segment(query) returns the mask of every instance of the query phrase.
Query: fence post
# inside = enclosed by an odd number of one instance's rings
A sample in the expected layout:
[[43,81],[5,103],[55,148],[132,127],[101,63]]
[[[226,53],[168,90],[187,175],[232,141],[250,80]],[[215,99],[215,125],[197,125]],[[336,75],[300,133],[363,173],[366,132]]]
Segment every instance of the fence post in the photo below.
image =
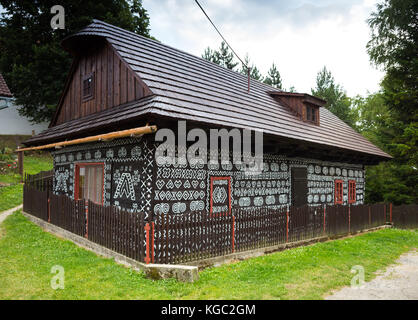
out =
[[50,202],[49,191],[48,193],[48,205],[47,203],[48,207],[48,223],[50,223]]
[[369,228],[371,224],[371,207],[369,204],[368,210],[369,208],[368,212],[369,210]]
[[287,206],[286,217],[286,243],[288,242],[288,238],[289,224],[289,206]]
[[[18,151],[18,170],[20,177],[20,182],[23,182],[24,164],[23,165],[24,159],[24,152],[22,151]],[[19,147],[18,148],[19,150]]]
[[325,236],[326,233],[326,204],[324,204],[323,215],[323,232]]
[[348,233],[352,232],[351,231],[351,206],[349,203],[348,208]]
[[233,214],[232,219],[232,253],[236,252],[235,251],[235,217]]
[[88,238],[88,200],[86,200],[85,203],[85,211],[86,219],[86,223],[85,238],[89,239]]
[[150,245],[149,241],[150,231],[150,226],[148,222],[147,222],[144,228],[146,232],[146,252],[145,263],[148,264],[149,264],[151,259],[150,258]]
[[152,224],[152,231],[151,246],[151,253],[152,251],[151,258],[151,262],[154,263],[154,241],[155,225],[153,221]]
[[386,208],[386,204],[384,204],[384,221],[386,222],[387,221]]
[[392,203],[390,203],[390,223],[392,223]]

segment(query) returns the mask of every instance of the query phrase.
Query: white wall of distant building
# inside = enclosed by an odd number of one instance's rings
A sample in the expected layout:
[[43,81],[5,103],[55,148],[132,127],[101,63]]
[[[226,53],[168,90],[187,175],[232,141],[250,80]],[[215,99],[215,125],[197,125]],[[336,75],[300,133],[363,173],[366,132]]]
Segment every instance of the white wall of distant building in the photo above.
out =
[[1,100],[3,100],[0,106],[0,135],[32,135],[33,131],[36,135],[37,134],[47,129],[49,123],[33,124],[26,118],[20,115],[19,116],[18,107],[14,103],[12,99],[2,97]]

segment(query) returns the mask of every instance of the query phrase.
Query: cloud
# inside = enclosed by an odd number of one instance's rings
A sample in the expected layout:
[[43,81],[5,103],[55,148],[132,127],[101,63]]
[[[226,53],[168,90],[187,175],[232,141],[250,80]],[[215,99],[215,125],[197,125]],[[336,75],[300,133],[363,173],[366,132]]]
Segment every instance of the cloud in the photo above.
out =
[[[277,63],[286,87],[294,85],[298,91],[308,92],[314,86],[317,72],[325,65],[331,70],[337,81],[343,85],[349,95],[363,94],[377,90],[382,74],[371,66],[365,47],[369,38],[369,28],[365,22],[375,5],[375,0],[320,0],[316,1],[302,0],[289,1],[279,0],[266,1],[252,0],[199,0],[208,14],[241,57],[248,53],[252,60],[265,75],[272,62]],[[221,40],[193,0],[144,0],[143,4],[150,14],[152,35],[164,43],[196,55],[200,56],[208,45],[213,48],[219,47]]]

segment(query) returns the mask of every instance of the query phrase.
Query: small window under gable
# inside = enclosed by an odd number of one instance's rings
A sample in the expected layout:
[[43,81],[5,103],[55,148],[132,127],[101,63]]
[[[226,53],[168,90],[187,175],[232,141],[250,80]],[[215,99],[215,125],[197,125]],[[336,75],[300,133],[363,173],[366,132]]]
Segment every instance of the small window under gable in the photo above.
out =
[[270,91],[269,94],[274,98],[282,105],[289,108],[301,121],[312,123],[316,125],[320,125],[320,115],[319,108],[325,106],[326,101],[314,96],[308,94],[302,93],[287,92],[277,91]]
[[87,75],[83,78],[83,81],[82,86],[83,84],[82,97],[83,101],[87,101],[94,98],[95,85],[94,82],[94,72]]

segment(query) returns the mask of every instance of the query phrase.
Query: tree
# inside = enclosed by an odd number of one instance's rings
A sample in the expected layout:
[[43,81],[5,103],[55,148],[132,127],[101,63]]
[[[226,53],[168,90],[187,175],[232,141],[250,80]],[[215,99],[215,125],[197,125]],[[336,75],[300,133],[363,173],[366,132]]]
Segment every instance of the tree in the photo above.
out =
[[259,81],[263,81],[263,77],[261,73],[257,67],[251,62],[249,57],[247,53],[244,59],[244,64],[242,64],[240,72],[241,73],[245,75],[248,75],[248,67],[250,70],[250,76],[251,78]]
[[18,1],[0,0],[1,5],[5,11],[0,18],[0,45],[1,49],[0,62],[0,71],[4,76],[14,95],[18,105],[22,106],[19,111],[21,115],[28,117],[32,122],[40,122],[50,120],[54,112],[64,85],[71,61],[69,54],[61,48],[60,43],[63,38],[79,30],[90,23],[93,18],[99,19],[145,36],[149,36],[149,17],[140,0],[130,0],[78,1],[64,0],[59,3],[65,10],[65,30],[53,30],[50,25],[50,21],[53,16],[50,12],[51,8],[57,2],[50,0],[40,1],[24,0]]
[[372,31],[371,39],[366,46],[372,62],[386,72],[381,85],[381,92],[376,97],[369,97],[360,104],[361,116],[360,127],[363,134],[374,139],[379,146],[394,157],[392,161],[381,163],[377,166],[367,168],[366,179],[366,200],[371,202],[384,201],[390,201],[396,204],[418,202],[418,193],[417,189],[418,181],[418,152],[417,148],[418,132],[418,43],[418,3],[413,0],[383,0],[372,14],[368,22]]
[[329,70],[324,66],[317,74],[316,84],[316,88],[311,90],[313,95],[323,99],[326,101],[325,107],[337,116],[343,121],[349,125],[353,128],[357,127],[356,126],[356,122],[357,118],[356,113],[351,107],[351,103],[350,99],[346,94],[341,86],[335,82],[334,78]]
[[[391,202],[395,204],[410,203],[414,203],[417,198],[416,186],[418,182],[416,171],[413,167],[405,164],[400,165],[393,161],[379,163],[379,165],[366,167],[366,202]],[[386,104],[383,92],[373,93],[364,98],[359,96],[353,99],[353,104],[356,108],[359,114],[359,121],[356,123],[360,133],[382,149],[389,153],[393,147],[392,141],[397,132],[393,127],[393,113]]]
[[220,50],[212,50],[211,48],[207,47],[204,52],[202,56],[202,58],[220,65],[226,68],[233,70],[238,64],[238,63],[234,61],[234,56],[233,52],[232,52],[224,41],[222,41],[221,45],[219,49]]
[[418,2],[414,0],[385,0],[377,5],[377,10],[373,12],[368,22],[372,32],[371,38],[367,46],[371,61],[385,70],[386,74],[381,84],[385,103],[391,111],[393,117],[391,126],[395,133],[392,142],[392,153],[398,163],[408,163],[415,166],[418,162],[418,148],[416,143],[418,136],[418,38]]
[[283,89],[282,86],[282,81],[280,73],[277,68],[275,64],[273,63],[269,70],[267,75],[264,80],[264,84],[265,83],[274,87],[275,88],[279,89]]

